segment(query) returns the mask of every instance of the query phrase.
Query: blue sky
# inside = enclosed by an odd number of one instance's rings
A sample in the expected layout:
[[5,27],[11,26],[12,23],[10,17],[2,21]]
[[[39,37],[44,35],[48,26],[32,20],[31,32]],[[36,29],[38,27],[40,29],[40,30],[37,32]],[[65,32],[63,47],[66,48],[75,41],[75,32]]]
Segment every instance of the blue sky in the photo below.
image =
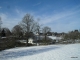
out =
[[47,26],[51,27],[52,31],[55,32],[66,32],[76,29],[80,29],[80,25],[79,27],[80,23],[80,0],[0,0],[0,15],[2,19],[3,24],[1,25],[4,27],[8,27],[10,29],[14,28],[12,27],[14,26],[18,24],[18,23],[22,21],[22,19],[26,13],[30,13],[33,17],[34,15],[35,21],[37,18],[41,18],[40,19],[39,23],[43,25],[43,26]]

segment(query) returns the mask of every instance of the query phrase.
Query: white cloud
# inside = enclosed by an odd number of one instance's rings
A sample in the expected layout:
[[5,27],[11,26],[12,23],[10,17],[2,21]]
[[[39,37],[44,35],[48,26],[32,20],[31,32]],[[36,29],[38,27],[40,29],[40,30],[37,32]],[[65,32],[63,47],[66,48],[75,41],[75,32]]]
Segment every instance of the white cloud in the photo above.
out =
[[10,29],[10,31],[13,27],[13,26],[17,25],[20,19],[18,18],[13,18],[9,17],[9,15],[5,13],[0,13],[0,15],[3,25],[2,23],[2,27],[6,27]]
[[17,9],[15,9],[16,13],[20,14],[20,11]]
[[[80,6],[76,7],[76,8],[64,11],[57,14],[47,15],[39,16],[41,20],[40,23],[45,25],[46,27],[46,25],[52,28],[52,31],[61,32],[67,32],[71,30],[78,29],[76,28],[80,29],[76,26],[79,26],[80,22],[79,24],[80,20],[79,22],[80,18],[76,15],[79,15],[80,14],[80,10],[78,9]],[[67,21],[68,23],[66,23]],[[69,21],[70,22],[68,22],[68,21]]]
[[2,8],[0,5],[0,10]]
[[69,11],[60,13],[53,15],[46,15],[48,16],[45,15],[40,17],[41,19],[41,23],[46,24],[51,23],[55,21],[60,20],[60,19],[68,17],[77,13],[80,12],[80,10],[76,11]]
[[[72,21],[67,24],[64,23],[72,18],[74,18],[73,15],[76,15],[77,13],[80,13],[80,10],[76,10],[76,9],[75,10],[74,9],[73,10],[67,10],[63,12],[57,13],[57,14],[52,14],[52,15],[45,15],[45,14],[41,16],[41,15],[39,16],[39,15],[36,15],[36,12],[26,12],[21,10],[21,9],[19,9],[18,8],[14,10],[15,11],[15,15],[17,15],[16,18],[11,18],[11,17],[9,17],[9,15],[3,13],[0,13],[1,18],[2,17],[3,27],[8,27],[9,29],[12,29],[12,27],[19,23],[22,19],[26,13],[31,13],[32,16],[34,16],[34,18],[40,18],[41,19],[40,24],[44,24],[45,26],[48,26],[52,28],[52,31],[62,32],[62,31],[65,32],[65,31],[68,31],[75,28],[77,26],[77,24],[79,24],[79,21]],[[59,22],[59,21],[62,21],[62,22]],[[67,20],[68,17],[68,20]],[[39,3],[40,4],[40,3]],[[38,4],[37,5],[38,5]],[[71,17],[72,16],[72,17]],[[69,17],[70,17],[70,18]],[[56,22],[56,23],[55,22]],[[55,23],[55,24],[54,23]]]
[[37,3],[32,6],[36,6],[41,4],[41,2]]
[[0,13],[0,16],[3,21],[7,19],[7,15],[3,13]]
[[[0,13],[0,15],[3,25],[2,23],[2,27],[6,27],[10,29],[10,30],[16,25],[20,22],[22,21],[22,19],[26,13],[27,12],[24,12],[18,9],[15,9],[14,11],[16,16],[14,16],[14,18],[9,16],[11,15],[7,13]],[[33,14],[35,13],[31,12],[32,15],[35,15]]]
[[52,25],[48,25],[52,28],[52,31],[57,32],[68,32],[75,29],[79,29],[80,28],[76,28],[78,27],[76,26],[80,24],[78,21],[71,21],[70,23],[66,24],[62,22],[63,23],[57,23]]
[[20,9],[16,8],[15,10],[14,8],[14,11],[18,18],[22,18],[26,13],[27,12],[24,12]]

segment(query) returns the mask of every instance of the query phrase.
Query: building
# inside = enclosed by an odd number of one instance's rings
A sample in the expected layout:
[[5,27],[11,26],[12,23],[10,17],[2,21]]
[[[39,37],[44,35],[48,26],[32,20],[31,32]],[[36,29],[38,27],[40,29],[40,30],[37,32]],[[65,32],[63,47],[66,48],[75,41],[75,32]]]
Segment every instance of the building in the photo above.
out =
[[36,44],[33,42],[35,40],[31,38],[29,38],[28,41],[28,43],[32,44]]

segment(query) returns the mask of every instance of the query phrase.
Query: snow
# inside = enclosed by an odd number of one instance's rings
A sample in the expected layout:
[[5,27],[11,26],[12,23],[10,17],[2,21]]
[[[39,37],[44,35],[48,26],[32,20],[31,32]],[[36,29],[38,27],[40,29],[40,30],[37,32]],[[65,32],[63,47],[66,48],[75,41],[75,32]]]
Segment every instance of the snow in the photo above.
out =
[[47,36],[50,38],[54,40],[56,39],[56,36]]
[[54,40],[56,39],[59,40],[63,38],[61,37],[51,36],[47,36],[50,38]]
[[57,44],[59,45],[52,45],[44,46],[40,46],[26,47],[17,47],[12,49],[8,49],[0,52],[0,60],[80,60],[80,44],[78,43],[79,44],[75,44],[63,45]]

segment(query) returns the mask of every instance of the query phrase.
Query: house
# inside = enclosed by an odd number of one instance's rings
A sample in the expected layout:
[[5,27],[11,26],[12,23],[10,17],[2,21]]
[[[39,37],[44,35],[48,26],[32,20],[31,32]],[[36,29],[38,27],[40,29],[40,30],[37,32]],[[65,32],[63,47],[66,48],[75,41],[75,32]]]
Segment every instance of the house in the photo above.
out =
[[28,43],[32,44],[36,44],[33,42],[35,40],[33,38],[29,38],[28,41]]
[[47,36],[52,36],[52,32],[47,32]]
[[41,36],[45,35],[43,33],[39,33],[40,37]]
[[63,36],[67,33],[61,32],[63,33],[52,32],[52,36],[57,36],[58,37]]

